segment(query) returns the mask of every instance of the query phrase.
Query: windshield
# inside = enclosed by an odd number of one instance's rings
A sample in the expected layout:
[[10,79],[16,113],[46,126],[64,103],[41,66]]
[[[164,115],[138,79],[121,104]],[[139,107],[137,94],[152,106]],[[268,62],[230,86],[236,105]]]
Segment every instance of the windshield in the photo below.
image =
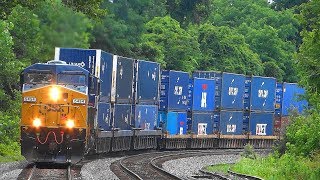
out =
[[71,89],[87,94],[88,92],[88,88],[86,84],[86,76],[83,74],[69,74],[61,73],[63,74],[58,74],[57,83]]
[[58,74],[58,84],[74,85],[79,86],[86,86],[86,79],[85,75],[75,74]]
[[28,73],[26,76],[25,83],[32,84],[48,84],[52,83],[53,79],[53,75],[48,73]]

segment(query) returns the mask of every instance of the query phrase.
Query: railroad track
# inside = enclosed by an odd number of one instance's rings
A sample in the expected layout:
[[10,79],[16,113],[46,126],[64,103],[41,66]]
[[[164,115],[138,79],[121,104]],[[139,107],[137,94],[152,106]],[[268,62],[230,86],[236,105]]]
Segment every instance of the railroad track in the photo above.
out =
[[20,180],[61,180],[59,179],[75,180],[74,175],[75,171],[79,171],[75,168],[73,170],[70,164],[52,164],[42,163],[40,164],[31,164],[26,167],[20,174],[18,178]]
[[111,170],[121,179],[163,179],[165,180],[170,179],[174,179],[181,180],[182,178],[176,176],[168,172],[162,168],[162,165],[165,161],[182,158],[196,156],[216,155],[223,154],[233,154],[241,152],[241,150],[232,150],[228,151],[224,150],[213,150],[209,151],[195,151],[173,152],[164,152],[148,153],[130,156],[124,158],[115,162],[111,166]]

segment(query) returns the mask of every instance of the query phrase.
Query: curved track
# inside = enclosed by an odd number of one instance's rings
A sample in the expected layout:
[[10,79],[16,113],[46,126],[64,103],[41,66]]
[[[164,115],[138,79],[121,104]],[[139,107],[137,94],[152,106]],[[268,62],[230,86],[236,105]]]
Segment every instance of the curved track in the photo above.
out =
[[215,150],[205,151],[196,151],[164,152],[148,153],[130,156],[124,158],[116,162],[111,165],[111,170],[121,179],[161,179],[165,180],[170,179],[176,179],[181,180],[181,178],[171,174],[162,168],[162,164],[166,161],[174,159],[196,156],[214,155],[227,154],[233,154],[241,152],[240,150]]

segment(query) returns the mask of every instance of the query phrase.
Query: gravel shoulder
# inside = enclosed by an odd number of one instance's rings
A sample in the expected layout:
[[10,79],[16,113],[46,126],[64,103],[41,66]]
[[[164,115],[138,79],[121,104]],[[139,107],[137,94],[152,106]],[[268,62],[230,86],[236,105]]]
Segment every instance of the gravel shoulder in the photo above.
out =
[[228,163],[233,163],[237,162],[240,158],[240,155],[210,155],[206,156],[190,157],[168,161],[163,164],[163,168],[167,171],[175,175],[183,178],[187,178],[199,174],[199,170],[206,166],[211,165],[221,164]]
[[17,179],[20,173],[23,169],[23,168],[27,166],[28,162],[26,161],[17,161],[19,162],[2,163],[0,163],[0,180],[8,180]]
[[95,160],[91,162],[85,164],[81,169],[81,171],[82,179],[87,180],[93,180],[91,179],[98,180],[102,180],[107,179],[114,180],[119,179],[110,169],[110,164],[111,166],[112,162],[119,160],[121,158],[105,158],[103,159]]

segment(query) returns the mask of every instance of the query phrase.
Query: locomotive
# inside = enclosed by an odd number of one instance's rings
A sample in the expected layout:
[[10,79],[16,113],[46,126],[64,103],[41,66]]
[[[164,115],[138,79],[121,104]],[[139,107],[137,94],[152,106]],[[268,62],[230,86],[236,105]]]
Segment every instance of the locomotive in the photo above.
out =
[[43,64],[40,63],[32,65],[23,70],[21,74],[22,88],[22,104],[20,128],[21,132],[21,151],[23,156],[30,161],[68,162],[73,161],[77,161],[82,158],[88,145],[88,137],[90,134],[89,127],[87,123],[88,113],[88,94],[90,90],[88,83],[90,80],[89,72],[81,67],[69,65],[62,61],[51,61]]
[[[273,122],[268,123],[253,124],[253,128],[258,128],[257,133],[243,132],[239,124],[230,124],[233,114],[228,111],[221,111],[221,116],[227,116],[227,129],[222,130],[222,122],[220,129],[212,129],[219,126],[214,124],[213,116],[203,116],[187,109],[187,105],[198,103],[199,107],[221,108],[204,99],[208,96],[213,97],[212,101],[218,100],[217,105],[230,102],[227,100],[215,95],[214,91],[221,92],[225,90],[215,86],[215,79],[208,83],[203,84],[204,78],[200,78],[198,84],[206,93],[197,92],[196,87],[184,87],[179,84],[183,78],[179,76],[172,80],[173,86],[168,88],[171,71],[161,71],[158,63],[122,57],[99,50],[78,49],[70,48],[56,48],[55,59],[46,63],[38,63],[25,68],[21,74],[22,96],[22,104],[20,128],[21,132],[21,153],[29,161],[37,162],[76,163],[89,153],[105,153],[123,151],[147,149],[197,149],[220,148],[242,148],[247,144],[251,144],[256,148],[270,148],[279,137],[273,134]],[[226,87],[226,96],[233,97],[228,106],[232,107],[236,101],[240,102],[239,107],[243,108],[243,96],[235,96],[244,89],[245,78],[237,80],[233,78],[229,79],[231,83],[243,81],[243,89]],[[202,101],[197,102],[189,98],[190,92],[196,92]],[[170,106],[182,108],[184,112],[167,111]],[[177,117],[184,117],[184,122],[176,122],[168,118]],[[191,118],[192,128],[186,128],[187,115]],[[267,93],[263,90],[261,103],[266,104]],[[233,74],[224,74],[225,77],[220,76],[220,86],[222,77],[226,80]],[[184,78],[189,81],[188,73],[182,73]],[[274,103],[271,103],[274,112]],[[274,96],[270,99],[274,102]],[[250,106],[246,113],[250,112]],[[218,75],[214,73],[214,78]],[[177,104],[169,104],[173,102]]]

